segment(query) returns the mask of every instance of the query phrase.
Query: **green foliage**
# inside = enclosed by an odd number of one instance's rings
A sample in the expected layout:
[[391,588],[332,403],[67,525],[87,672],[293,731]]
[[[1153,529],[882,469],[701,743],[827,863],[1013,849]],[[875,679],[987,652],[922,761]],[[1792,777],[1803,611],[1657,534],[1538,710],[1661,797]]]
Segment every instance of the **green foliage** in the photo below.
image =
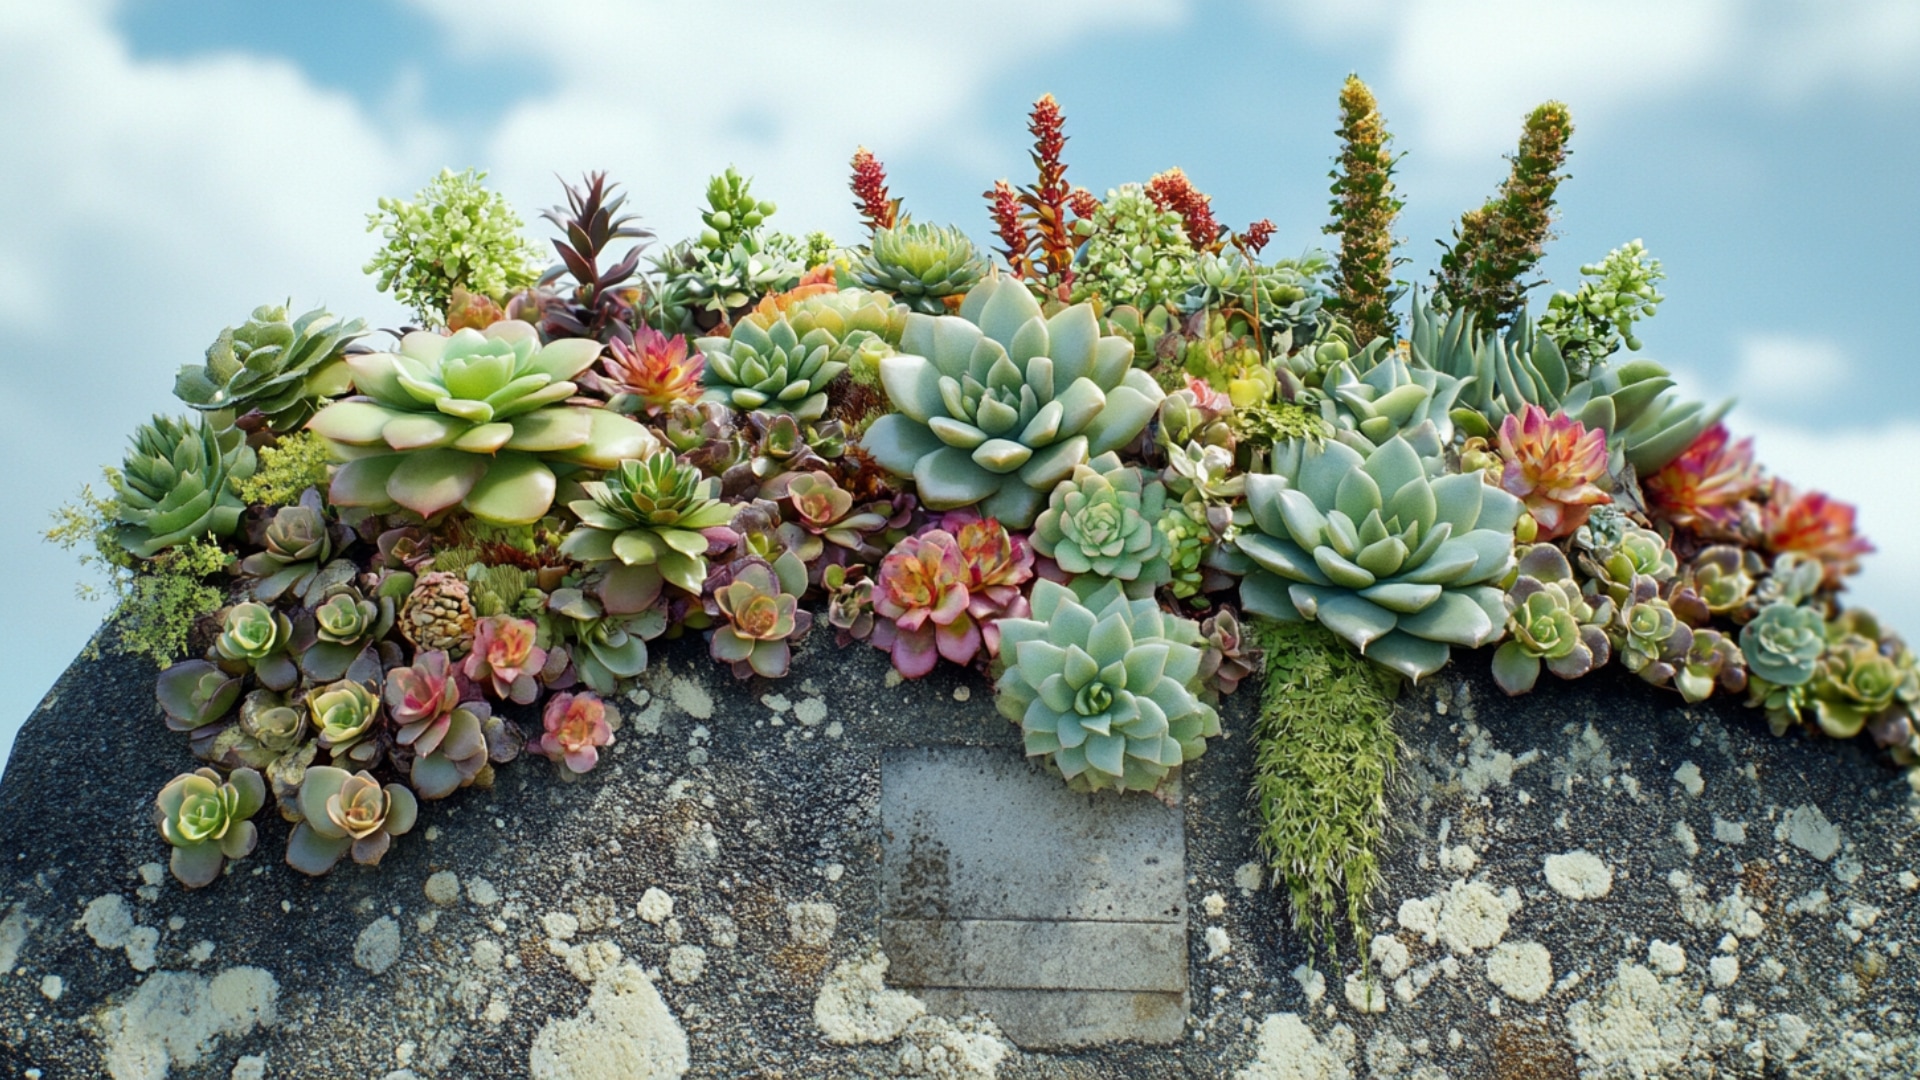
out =
[[446,168],[410,201],[382,197],[378,212],[368,215],[368,232],[380,231],[386,242],[362,270],[378,276],[378,288],[412,308],[425,326],[439,325],[456,286],[500,300],[511,290],[532,284],[538,276],[539,252],[519,234],[523,222],[502,197],[482,186],[486,173],[470,169],[457,174]]
[[212,541],[202,538],[172,548],[143,563],[127,584],[121,603],[110,620],[118,629],[120,651],[149,658],[159,667],[165,667],[187,653],[190,633],[198,620],[219,610],[227,598],[223,589],[205,580],[227,568],[233,557]]
[[[108,587],[115,593],[124,593],[136,560],[116,539],[118,508],[117,499],[98,495],[91,484],[83,486],[76,500],[52,511],[53,525],[42,535],[45,540],[75,554],[86,572],[103,574],[108,580]],[[76,585],[76,595],[83,600],[97,600],[104,596],[99,586],[83,581]],[[111,485],[117,471],[107,467],[103,471]]]
[[1076,233],[1086,239],[1076,258],[1076,273],[1070,298],[1076,302],[1100,296],[1108,307],[1133,305],[1145,308],[1176,299],[1193,279],[1195,252],[1185,232],[1181,215],[1171,208],[1163,209],[1148,198],[1142,185],[1133,182],[1110,191],[1096,213],[1075,223]]
[[214,414],[216,424],[224,426],[252,414],[273,433],[285,433],[298,429],[313,413],[319,400],[344,394],[351,386],[351,376],[341,359],[346,348],[366,331],[363,320],[343,321],[319,308],[291,320],[285,305],[261,305],[239,328],[226,327],[207,350],[204,364],[183,366],[176,377],[174,395],[201,412]]
[[1521,281],[1540,261],[1553,219],[1554,194],[1561,179],[1573,125],[1566,105],[1550,101],[1536,108],[1525,121],[1517,153],[1511,157],[1512,171],[1497,195],[1477,209],[1464,213],[1455,232],[1455,242],[1443,255],[1436,294],[1449,308],[1473,313],[1482,327],[1508,326],[1524,307],[1525,293],[1535,283]]
[[1404,202],[1394,196],[1393,171],[1396,157],[1389,146],[1391,139],[1370,89],[1355,75],[1349,75],[1340,95],[1341,126],[1336,130],[1343,143],[1338,168],[1331,173],[1333,219],[1322,232],[1341,236],[1341,250],[1334,282],[1336,294],[1326,306],[1348,319],[1358,340],[1364,343],[1377,337],[1392,338],[1398,331],[1398,318],[1391,308],[1402,292],[1392,278],[1394,267],[1402,261],[1393,257],[1392,225]]
[[1575,293],[1557,292],[1550,301],[1548,310],[1539,321],[1539,330],[1557,341],[1562,354],[1576,374],[1583,373],[1624,347],[1637,352],[1642,346],[1632,329],[1635,322],[1653,317],[1664,298],[1654,285],[1665,278],[1660,261],[1647,255],[1641,240],[1637,239],[1610,252],[1601,262],[1580,267],[1584,279]]
[[1265,683],[1255,733],[1254,797],[1259,817],[1258,845],[1277,878],[1285,879],[1296,929],[1311,934],[1331,959],[1338,955],[1333,922],[1343,914],[1364,965],[1368,952],[1367,912],[1371,895],[1381,882],[1381,849],[1386,822],[1386,796],[1402,746],[1391,722],[1400,680],[1347,648],[1331,632],[1311,624],[1285,624],[1258,618],[1249,621],[1249,633],[1266,656]]
[[324,440],[317,434],[303,430],[284,436],[275,444],[263,447],[258,452],[260,466],[254,475],[235,484],[236,491],[247,504],[271,507],[292,506],[309,487],[325,491],[329,478],[330,452]]
[[1333,427],[1318,414],[1304,406],[1282,401],[1260,401],[1236,409],[1231,415],[1230,422],[1238,440],[1273,446],[1297,440],[1319,441],[1333,436]]

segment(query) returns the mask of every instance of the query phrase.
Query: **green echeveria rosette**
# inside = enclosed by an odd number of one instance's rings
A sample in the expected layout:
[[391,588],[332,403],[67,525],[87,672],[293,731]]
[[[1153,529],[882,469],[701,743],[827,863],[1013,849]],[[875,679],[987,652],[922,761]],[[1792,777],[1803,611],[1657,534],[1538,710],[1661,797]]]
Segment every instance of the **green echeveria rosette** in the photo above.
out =
[[767,329],[751,319],[741,321],[729,337],[699,338],[695,347],[707,358],[703,376],[708,388],[702,400],[717,401],[743,411],[758,410],[791,415],[802,421],[818,420],[826,414],[828,385],[847,368],[847,364],[830,358],[841,342],[828,330],[819,326],[801,336],[785,318],[776,318]]
[[1497,684],[1511,696],[1531,691],[1543,664],[1560,679],[1578,678],[1607,663],[1611,656],[1611,643],[1604,630],[1614,614],[1611,600],[1604,596],[1594,600],[1584,596],[1566,556],[1552,544],[1536,544],[1520,555],[1516,579],[1506,593],[1509,639],[1500,646],[1493,657],[1492,672]]
[[1167,538],[1156,526],[1166,507],[1166,489],[1160,482],[1145,482],[1139,470],[1122,466],[1118,455],[1109,453],[1075,469],[1073,476],[1057,485],[1046,507],[1035,520],[1031,539],[1036,552],[1053,559],[1067,575],[1089,575],[1126,582],[1130,595],[1149,595],[1153,586],[1171,579]]
[[946,311],[943,297],[965,293],[986,274],[989,265],[969,237],[960,228],[908,222],[894,227],[875,230],[869,252],[853,272],[864,285],[896,294],[916,312],[939,316]]
[[297,429],[312,416],[320,400],[345,394],[352,387],[352,376],[342,359],[347,346],[366,333],[364,320],[344,321],[320,308],[289,321],[286,306],[264,305],[255,309],[242,327],[225,329],[208,349],[204,365],[183,365],[176,378],[174,395],[201,412],[223,414],[228,421],[258,411],[269,431],[282,435]]
[[1903,688],[1909,701],[1913,698],[1912,671],[1903,669],[1896,659],[1884,654],[1876,641],[1852,635],[1830,644],[1808,686],[1815,719],[1822,731],[1832,738],[1852,738],[1871,721],[1901,702]]
[[1029,528],[1051,490],[1091,457],[1121,449],[1144,430],[1165,395],[1147,372],[1132,368],[1133,346],[1127,338],[1103,336],[1091,305],[1078,303],[1047,318],[1022,282],[991,277],[969,292],[958,316],[909,315],[900,354],[880,361],[880,378],[895,411],[876,420],[862,438],[863,449],[888,471],[914,479],[921,504],[938,511],[976,505],[980,513],[1014,529]]
[[1199,698],[1203,640],[1195,623],[1163,612],[1152,599],[1130,600],[1113,581],[1080,600],[1069,587],[1043,579],[1034,582],[1031,617],[1000,620],[1001,658],[1007,665],[996,683],[996,708],[1022,727],[1028,757],[1044,756],[1075,790],[1155,791],[1174,768],[1203,754],[1207,738],[1220,734],[1218,713]]
[[592,339],[564,339],[541,346],[533,325],[508,319],[480,331],[464,328],[448,337],[420,330],[404,336],[398,352],[347,356],[360,395],[327,405],[308,424],[345,464],[333,476],[330,500],[336,505],[386,511],[402,506],[427,518],[458,505],[477,518],[497,524],[530,525],[548,512],[556,492],[556,470],[606,469],[657,450],[658,442],[641,424],[610,410],[563,404],[578,391],[572,379],[593,364],[602,346]]
[[240,573],[257,579],[253,587],[255,598],[270,603],[288,593],[305,600],[334,551],[334,531],[316,490],[308,489],[297,504],[278,508],[262,533],[263,549],[241,561]]
[[354,773],[327,765],[309,768],[299,791],[298,806],[304,817],[291,834],[285,860],[292,868],[315,877],[327,873],[342,857],[351,853],[355,861],[364,865],[377,865],[390,847],[392,837],[409,833],[417,818],[418,805],[412,791],[396,782],[381,786],[368,771]]
[[205,768],[173,778],[159,793],[155,802],[155,817],[163,838],[173,847],[169,865],[176,878],[189,888],[200,888],[218,879],[228,859],[241,859],[251,853],[257,842],[257,830],[250,820],[265,802],[265,785],[259,773],[249,768],[236,769],[225,779],[214,769]]
[[1273,473],[1248,476],[1248,501],[1255,528],[1239,533],[1235,544],[1259,566],[1241,584],[1245,610],[1283,621],[1316,620],[1384,666],[1417,679],[1445,665],[1452,645],[1476,647],[1498,639],[1509,618],[1499,583],[1514,567],[1514,527],[1524,507],[1520,500],[1483,482],[1477,473],[1430,475],[1412,444],[1395,435],[1367,458],[1346,444],[1289,442],[1275,447]]
[[699,470],[677,461],[671,453],[658,452],[643,461],[625,461],[599,481],[587,481],[581,485],[590,498],[568,503],[582,525],[569,534],[561,547],[562,553],[585,564],[607,564],[610,575],[654,575],[698,596],[707,574],[705,555],[709,542],[700,530],[726,525],[734,508],[717,500],[718,481],[702,477]]
[[148,560],[167,548],[208,535],[223,537],[233,534],[245,506],[233,483],[250,478],[257,468],[257,457],[238,428],[218,428],[204,416],[181,420],[157,416],[136,430],[120,471],[109,476],[117,497],[115,504],[116,540],[133,555]]
[[1803,685],[1813,678],[1817,665],[1826,647],[1826,623],[1820,613],[1812,609],[1784,603],[1776,603],[1767,606],[1740,631],[1739,640],[1749,671],[1755,678],[1777,686],[1790,687]]
[[213,648],[213,656],[236,671],[251,670],[264,686],[275,691],[287,691],[298,681],[299,673],[289,651],[293,636],[293,624],[287,616],[260,603],[242,602],[228,609],[223,619],[222,631]]

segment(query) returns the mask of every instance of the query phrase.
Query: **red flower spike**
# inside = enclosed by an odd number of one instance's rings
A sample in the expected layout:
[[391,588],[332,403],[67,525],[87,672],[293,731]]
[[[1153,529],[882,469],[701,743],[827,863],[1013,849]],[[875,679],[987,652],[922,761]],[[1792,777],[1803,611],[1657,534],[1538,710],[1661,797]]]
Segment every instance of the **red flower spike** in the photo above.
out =
[[1005,179],[994,182],[994,187],[983,194],[989,203],[996,230],[1004,246],[1001,250],[1015,276],[1022,278],[1030,277],[1033,268],[1028,255],[1032,242],[1023,219],[1019,195]]
[[1069,197],[1069,204],[1076,218],[1090,218],[1099,212],[1102,204],[1092,193],[1083,187],[1075,187]]
[[850,186],[856,197],[855,206],[871,231],[893,227],[899,222],[901,199],[890,198],[884,165],[865,147],[858,147],[851,161],[852,175]]
[[1761,515],[1763,539],[1768,550],[1775,554],[1791,552],[1817,559],[1824,567],[1823,582],[1829,588],[1838,587],[1843,578],[1859,571],[1858,558],[1876,549],[1856,531],[1856,509],[1815,490],[1800,494],[1784,481],[1775,480]]
[[1145,193],[1155,206],[1164,211],[1170,210],[1181,215],[1189,241],[1198,250],[1218,252],[1222,230],[1213,216],[1210,206],[1210,198],[1194,187],[1181,169],[1177,166],[1153,177],[1146,186]]
[[1641,483],[1652,511],[1674,523],[1710,537],[1733,538],[1741,521],[1741,505],[1761,488],[1762,473],[1754,458],[1751,438],[1732,444],[1726,426],[1717,423],[1702,433],[1680,456]]
[[1277,229],[1270,219],[1264,218],[1249,225],[1238,237],[1237,244],[1250,254],[1257,256],[1270,240]]

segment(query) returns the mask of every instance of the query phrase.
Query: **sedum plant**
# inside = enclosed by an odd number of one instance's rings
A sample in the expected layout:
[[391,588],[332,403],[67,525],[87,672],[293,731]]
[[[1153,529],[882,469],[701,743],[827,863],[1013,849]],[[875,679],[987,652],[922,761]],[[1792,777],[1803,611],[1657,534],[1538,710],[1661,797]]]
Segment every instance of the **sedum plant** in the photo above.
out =
[[329,766],[309,767],[297,800],[304,819],[293,829],[285,858],[290,867],[311,876],[325,875],[349,852],[357,863],[376,867],[390,848],[393,837],[409,833],[417,818],[418,805],[413,792],[399,783],[382,784],[368,771],[351,772]]
[[508,319],[480,331],[464,329],[447,337],[419,330],[403,337],[398,353],[371,353],[347,358],[361,396],[328,405],[308,425],[327,440],[343,464],[333,477],[330,498],[335,505],[383,510],[404,507],[428,518],[457,506],[483,521],[511,525],[536,523],[550,509],[556,490],[556,469],[605,468],[655,452],[659,442],[635,421],[611,411],[565,404],[579,389],[572,380],[594,362],[602,346],[590,339],[564,339],[542,346],[532,325]]
[[1238,534],[1237,547],[1259,567],[1242,583],[1242,603],[1247,612],[1285,621],[1316,620],[1377,662],[1414,679],[1439,671],[1454,644],[1475,647],[1499,638],[1508,616],[1498,584],[1513,568],[1513,529],[1523,510],[1520,500],[1468,473],[1433,476],[1406,439],[1395,436],[1366,458],[1339,441],[1317,445],[1295,442],[1275,447],[1272,473],[1249,475],[1247,489],[1254,527]]
[[377,276],[377,287],[413,309],[424,325],[439,325],[457,287],[496,299],[536,281],[538,251],[518,233],[523,223],[502,196],[484,188],[485,172],[444,170],[410,201],[382,197],[378,212],[368,215],[367,232],[381,232],[385,244],[362,269]]
[[1561,679],[1577,678],[1610,661],[1611,647],[1606,632],[1614,613],[1610,597],[1586,598],[1566,556],[1555,546],[1543,543],[1531,546],[1520,554],[1515,579],[1506,594],[1508,640],[1493,654],[1492,673],[1497,684],[1510,696],[1531,692],[1543,664]]
[[1143,186],[1137,183],[1110,190],[1096,213],[1075,223],[1075,232],[1085,239],[1076,257],[1071,297],[1075,302],[1099,297],[1107,308],[1128,305],[1146,309],[1178,299],[1193,279],[1195,251],[1187,236],[1180,212],[1161,207],[1148,197]]
[[236,428],[218,428],[205,416],[178,420],[157,416],[137,429],[121,470],[108,476],[117,496],[114,506],[116,540],[138,558],[151,559],[164,550],[205,536],[224,537],[233,534],[245,507],[233,485],[252,476],[257,466],[256,454]]
[[171,846],[170,868],[175,877],[188,888],[201,888],[218,879],[227,861],[247,857],[257,844],[257,830],[250,820],[265,803],[265,785],[259,773],[250,768],[238,768],[224,779],[216,770],[204,768],[175,777],[157,794],[155,817],[162,835]]
[[1633,331],[1633,323],[1653,317],[1664,298],[1654,286],[1665,277],[1659,260],[1647,256],[1642,240],[1636,239],[1610,252],[1601,262],[1580,266],[1583,279],[1576,293],[1556,292],[1540,322],[1540,331],[1554,338],[1575,372],[1586,373],[1623,347],[1637,352],[1642,345]]
[[175,379],[174,394],[193,408],[214,415],[216,422],[230,422],[257,413],[261,424],[275,434],[288,434],[300,428],[315,411],[318,400],[339,396],[351,389],[351,373],[342,360],[346,347],[366,332],[363,320],[343,321],[321,308],[290,320],[286,306],[266,305],[255,308],[245,324],[224,329],[207,351],[203,366],[184,365]]
[[1131,600],[1111,581],[1082,599],[1066,586],[1042,579],[1034,583],[1031,618],[1012,618],[1001,621],[1002,649],[1010,660],[995,685],[997,709],[1022,728],[1028,757],[1042,757],[1077,790],[1155,791],[1175,768],[1205,752],[1205,740],[1220,733],[1218,713],[1199,698],[1204,641],[1195,623],[1164,613],[1152,599]]
[[708,538],[701,531],[726,525],[734,508],[717,500],[719,484],[665,451],[644,459],[623,461],[602,479],[581,485],[589,497],[568,504],[581,523],[562,544],[560,552],[584,564],[606,564],[607,579],[601,591],[611,611],[630,614],[647,606],[662,579],[698,596],[707,575]]
[[544,621],[556,635],[572,640],[570,659],[579,681],[601,695],[611,695],[618,689],[619,681],[635,677],[645,670],[650,659],[646,642],[667,630],[666,614],[657,605],[635,615],[613,615],[579,588],[566,587],[555,590],[545,598],[546,612]]
[[269,690],[286,691],[298,681],[299,673],[289,652],[295,629],[288,616],[259,603],[243,602],[229,607],[222,621],[222,630],[214,645],[212,657],[224,665],[252,672]]
[[1167,538],[1155,527],[1166,506],[1166,488],[1158,481],[1146,482],[1138,469],[1123,466],[1117,454],[1107,453],[1079,466],[1053,490],[1048,506],[1035,521],[1031,542],[1039,554],[1052,558],[1067,575],[1089,575],[1126,582],[1129,595],[1150,595],[1153,586],[1170,579]]
[[914,311],[932,315],[946,313],[945,298],[964,294],[987,273],[988,263],[973,242],[957,227],[905,222],[875,229],[869,251],[854,269],[854,275],[867,287],[894,293]]
[[721,402],[743,411],[760,410],[791,415],[802,421],[820,420],[826,414],[828,385],[847,368],[846,363],[829,358],[839,343],[832,333],[819,327],[801,337],[785,317],[778,317],[767,328],[748,318],[736,325],[730,337],[699,338],[695,346],[706,356],[704,400]]
[[896,411],[877,419],[862,438],[863,450],[889,472],[914,478],[921,504],[941,510],[970,506],[1012,528],[1030,527],[1050,490],[1091,457],[1120,449],[1139,435],[1156,412],[1164,393],[1146,372],[1132,368],[1132,342],[1120,337],[1103,337],[1090,305],[1067,306],[1049,319],[1020,281],[995,278],[972,289],[957,316],[910,315],[899,354],[880,361],[881,380]]

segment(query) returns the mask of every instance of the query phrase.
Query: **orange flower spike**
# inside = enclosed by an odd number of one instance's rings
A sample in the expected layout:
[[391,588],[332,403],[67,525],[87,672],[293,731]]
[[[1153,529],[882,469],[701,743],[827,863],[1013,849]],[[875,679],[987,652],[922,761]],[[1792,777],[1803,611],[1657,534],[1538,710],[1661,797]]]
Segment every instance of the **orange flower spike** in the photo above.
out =
[[1654,510],[1672,522],[1710,536],[1730,536],[1740,523],[1740,505],[1759,491],[1763,477],[1754,456],[1751,438],[1732,443],[1726,427],[1717,423],[1702,433],[1677,459],[1643,481],[1643,490]]
[[1595,482],[1607,475],[1607,455],[1604,429],[1590,429],[1565,414],[1550,415],[1538,405],[1529,404],[1519,413],[1509,413],[1498,432],[1498,443],[1504,465],[1499,485],[1509,493],[1522,498],[1538,526],[1537,540],[1546,541],[1569,535],[1585,522],[1592,506],[1611,502],[1611,496]]

